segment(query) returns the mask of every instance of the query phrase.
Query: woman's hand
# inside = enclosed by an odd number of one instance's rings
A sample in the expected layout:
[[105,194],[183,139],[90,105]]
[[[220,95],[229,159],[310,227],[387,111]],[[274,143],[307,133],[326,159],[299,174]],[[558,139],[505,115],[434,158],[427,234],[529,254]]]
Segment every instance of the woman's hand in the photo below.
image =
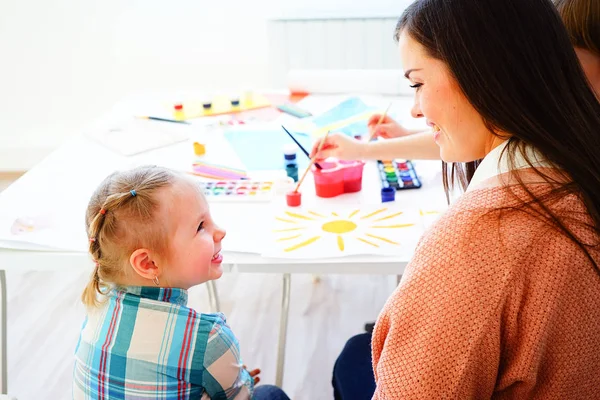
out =
[[365,149],[367,144],[359,141],[344,134],[336,133],[327,137],[318,155],[316,152],[322,139],[318,140],[313,146],[310,156],[311,160],[316,154],[317,158],[317,161],[323,160],[329,157],[333,157],[342,160],[355,160],[363,158]]

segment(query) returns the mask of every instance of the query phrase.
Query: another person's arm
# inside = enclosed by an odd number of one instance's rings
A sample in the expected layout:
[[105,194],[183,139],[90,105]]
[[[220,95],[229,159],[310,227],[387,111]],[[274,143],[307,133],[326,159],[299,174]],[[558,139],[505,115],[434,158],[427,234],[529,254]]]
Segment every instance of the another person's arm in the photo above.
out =
[[[434,141],[432,132],[423,132],[395,138],[370,142],[363,142],[349,137],[343,134],[333,134],[328,137],[318,155],[318,161],[329,157],[333,157],[344,160],[354,160],[358,159],[373,160],[382,160],[398,158],[409,159],[440,160],[440,153],[439,148]],[[318,140],[312,148],[311,158],[315,155],[319,144]]]
[[430,131],[425,131],[408,136],[400,137],[393,139],[375,141],[364,144],[362,159],[392,159],[396,158],[411,159],[436,160],[440,160],[440,149],[433,139],[433,133]]
[[[341,134],[333,134],[328,137],[318,155],[318,160],[334,157],[339,159],[348,160],[364,159],[371,160],[400,158],[411,159],[440,160],[439,148],[433,139],[432,131],[415,131],[406,129],[389,117],[385,117],[379,125],[380,114],[375,114],[368,121],[369,130],[374,136],[387,139],[365,143]],[[311,159],[316,153],[319,144],[318,140],[313,147],[311,154]]]
[[380,123],[378,122],[381,118],[381,114],[374,114],[369,118],[367,125],[370,131],[375,137],[379,137],[389,139],[406,136],[423,132],[422,128],[418,130],[413,130],[405,128],[390,117],[386,115]]

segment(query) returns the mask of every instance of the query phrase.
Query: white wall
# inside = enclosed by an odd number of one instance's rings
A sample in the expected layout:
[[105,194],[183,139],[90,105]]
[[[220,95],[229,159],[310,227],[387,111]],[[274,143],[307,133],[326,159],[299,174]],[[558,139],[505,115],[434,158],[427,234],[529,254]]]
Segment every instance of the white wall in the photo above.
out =
[[[209,90],[247,87],[268,88],[273,80],[269,72],[267,29],[267,17],[296,17],[397,16],[410,0],[373,0],[349,7],[347,0],[308,0],[292,4],[289,0],[230,0],[226,1],[206,0],[0,0],[0,170],[27,170],[69,136],[78,132],[94,118],[103,114],[120,99],[129,93],[144,90],[172,89]],[[383,40],[391,42],[391,30],[380,33]]]
[[[220,2],[201,0],[2,0],[0,4],[0,170],[27,167],[93,118],[102,114],[127,93],[143,89],[212,89],[250,84],[259,87],[268,87],[266,26],[265,13],[269,0],[233,0]],[[24,148],[28,149],[27,155],[19,151]]]
[[414,0],[376,0],[360,1],[338,0],[314,0],[288,1],[280,0],[278,7],[275,7],[273,11],[274,16],[287,19],[292,18],[298,19],[333,18],[390,18],[397,19],[403,11]]

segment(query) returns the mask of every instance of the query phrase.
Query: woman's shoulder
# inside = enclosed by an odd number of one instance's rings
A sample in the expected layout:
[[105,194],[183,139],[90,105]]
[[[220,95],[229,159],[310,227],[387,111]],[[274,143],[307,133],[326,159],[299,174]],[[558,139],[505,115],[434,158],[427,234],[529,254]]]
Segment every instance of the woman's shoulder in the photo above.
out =
[[556,187],[546,184],[537,184],[524,187],[518,185],[485,187],[464,194],[458,200],[439,221],[438,229],[451,228],[452,232],[457,230],[464,234],[474,230],[481,234],[487,233],[494,235],[508,231],[512,233],[518,231],[538,234],[540,229],[545,230],[549,227],[549,211],[561,222],[576,221],[587,223],[592,222],[581,197],[575,193],[559,192]]
[[[509,269],[534,256],[536,252],[543,252],[550,245],[564,244],[571,241],[548,217],[547,210],[551,211],[559,221],[569,227],[577,235],[589,234],[589,230],[584,232],[581,227],[593,225],[584,205],[578,195],[568,194],[542,203],[545,209],[539,205],[522,206],[529,194],[518,188],[489,187],[466,193],[425,233],[416,250],[414,260],[423,264],[439,264],[439,260],[446,260],[456,268],[463,266],[467,269],[475,265]],[[548,193],[548,187],[532,187],[530,192],[536,195]],[[577,245],[567,246],[570,253],[577,252]],[[567,258],[572,254],[564,254]]]
[[[514,238],[515,233],[533,235],[536,229],[539,229],[539,222],[532,214],[525,212],[520,212],[517,204],[506,191],[499,188],[485,188],[466,193],[453,204],[426,233],[424,240],[436,242],[450,243],[452,247],[460,249],[464,247],[472,249],[477,246],[483,244],[491,246],[501,240]],[[503,237],[506,232],[512,233],[503,239]]]

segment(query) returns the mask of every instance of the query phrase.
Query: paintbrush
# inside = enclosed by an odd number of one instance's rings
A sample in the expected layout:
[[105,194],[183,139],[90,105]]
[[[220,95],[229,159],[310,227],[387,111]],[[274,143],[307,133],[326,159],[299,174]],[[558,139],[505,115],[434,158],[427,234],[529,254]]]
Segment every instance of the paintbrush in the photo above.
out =
[[368,141],[370,142],[373,138],[374,137],[378,127],[380,126],[384,119],[392,104],[393,103],[390,103],[384,112],[380,117],[377,123],[370,134],[369,137]]
[[[290,137],[298,146],[304,153],[310,160],[310,156],[306,149],[302,146],[290,132],[282,125],[283,130],[287,133]],[[322,167],[317,163],[315,163],[315,165],[318,169],[322,169]]]
[[[315,155],[311,160],[307,168],[298,183],[294,191],[295,192],[297,193],[300,187],[300,186],[307,175],[312,165],[314,164],[316,165],[315,161],[317,156]],[[318,154],[319,153],[329,134],[329,130],[319,144],[316,154]]]
[[136,118],[142,119],[153,120],[158,121],[175,123],[186,124],[190,124],[190,122],[183,120],[176,120],[164,118],[149,116],[139,116]]

